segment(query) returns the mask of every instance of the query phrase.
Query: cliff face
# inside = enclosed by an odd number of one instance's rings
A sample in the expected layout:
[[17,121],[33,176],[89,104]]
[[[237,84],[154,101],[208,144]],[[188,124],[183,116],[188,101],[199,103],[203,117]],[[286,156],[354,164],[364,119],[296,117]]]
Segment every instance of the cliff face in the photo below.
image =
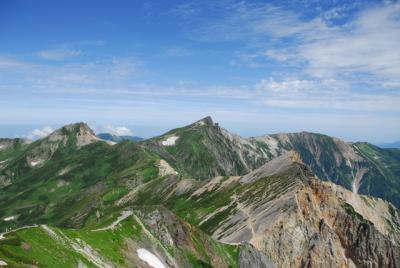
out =
[[[231,194],[225,203],[221,203],[211,214],[201,214],[200,226],[206,229],[212,224],[217,226],[209,229],[212,233],[214,238],[226,243],[235,244],[244,244],[249,243],[262,254],[274,265],[278,267],[398,267],[400,263],[400,255],[399,238],[400,222],[399,213],[395,207],[380,199],[357,195],[352,192],[330,182],[324,182],[317,180],[308,168],[295,160],[288,166],[288,158],[278,163],[285,163],[286,168],[278,173],[270,174],[253,172],[250,182],[247,175],[237,179],[227,180],[225,184],[211,182],[203,186],[203,190],[195,192],[192,197],[197,202],[203,202],[206,195],[224,196],[229,188]],[[267,166],[258,170],[268,170]],[[253,175],[260,174],[259,178]],[[296,159],[289,155],[290,159]]]
[[[398,267],[400,263],[400,249],[398,243],[398,227],[400,222],[397,214],[390,216],[391,205],[380,200],[373,200],[366,197],[361,197],[330,183],[322,183],[312,179],[308,186],[302,189],[296,194],[297,204],[297,212],[295,217],[300,224],[305,244],[300,264],[309,267],[315,267],[322,263],[327,267],[353,266],[360,267]],[[382,209],[378,213],[382,214],[378,217],[374,212],[378,209]]]

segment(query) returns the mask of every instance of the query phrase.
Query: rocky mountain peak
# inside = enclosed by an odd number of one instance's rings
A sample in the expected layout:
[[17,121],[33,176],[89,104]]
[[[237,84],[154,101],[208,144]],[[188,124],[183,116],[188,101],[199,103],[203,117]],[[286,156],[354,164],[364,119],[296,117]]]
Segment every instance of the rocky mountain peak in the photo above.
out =
[[75,123],[63,126],[62,129],[66,130],[68,132],[75,133],[78,135],[95,135],[94,131],[85,123],[83,122],[77,122],[79,123]]
[[195,122],[194,124],[204,125],[208,125],[211,126],[215,125],[215,124],[212,118],[210,117],[212,116],[208,116]]
[[71,124],[63,126],[62,128],[58,129],[52,133],[48,136],[48,140],[52,142],[59,142],[61,141],[65,143],[68,139],[70,137],[74,136],[76,139],[76,143],[77,147],[80,147],[88,144],[92,142],[100,140],[95,134],[94,132],[86,123],[82,122],[78,122],[78,123]]

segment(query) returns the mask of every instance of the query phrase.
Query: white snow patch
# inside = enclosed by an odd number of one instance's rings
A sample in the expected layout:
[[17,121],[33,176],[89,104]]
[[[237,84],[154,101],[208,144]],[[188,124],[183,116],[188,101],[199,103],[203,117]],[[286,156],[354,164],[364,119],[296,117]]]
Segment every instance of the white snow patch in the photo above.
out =
[[180,137],[177,136],[172,136],[166,139],[167,140],[162,141],[162,145],[165,146],[171,146],[175,145],[176,140]]
[[2,149],[6,147],[4,144],[1,144],[0,147],[0,149]]
[[33,167],[39,165],[37,164],[41,164],[44,160],[41,160],[33,161],[34,160],[30,161],[30,165]]
[[7,217],[2,220],[4,221],[10,221],[15,219],[15,216],[9,216],[11,217]]
[[0,266],[7,266],[7,263],[4,261],[0,260]]
[[141,248],[136,250],[139,258],[144,261],[150,266],[154,268],[165,268],[164,264],[161,262],[159,258],[152,253],[145,249]]
[[106,227],[94,230],[92,231],[102,231],[106,230],[113,229],[122,221],[132,215],[134,213],[131,211],[123,211],[119,217],[110,225]]

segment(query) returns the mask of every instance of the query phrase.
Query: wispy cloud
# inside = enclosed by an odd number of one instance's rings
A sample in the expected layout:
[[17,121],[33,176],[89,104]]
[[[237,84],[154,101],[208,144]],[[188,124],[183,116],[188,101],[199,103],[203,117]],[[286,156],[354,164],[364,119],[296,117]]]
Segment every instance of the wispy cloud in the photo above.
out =
[[35,64],[22,61],[14,57],[4,55],[0,55],[0,69],[8,69],[15,70],[25,68],[30,68],[34,66]]
[[[212,42],[238,42],[242,44],[231,63],[244,65],[252,68],[262,66],[261,61],[273,60],[279,63],[298,65],[298,72],[320,78],[329,77],[346,79],[350,80],[361,75],[368,75],[373,76],[375,80],[398,86],[400,79],[400,51],[397,47],[400,42],[400,3],[389,3],[365,8],[359,11],[344,23],[335,25],[332,20],[349,16],[346,12],[361,4],[346,4],[331,9],[314,16],[304,16],[279,5],[231,1],[226,1],[222,3],[214,3],[206,7],[197,2],[184,5],[176,11],[190,22],[193,37],[201,41]],[[207,9],[211,9],[213,14],[219,14],[211,18],[205,17]],[[197,14],[191,17],[187,14]]]
[[141,62],[135,58],[129,57],[112,57],[111,59],[74,63],[64,63],[55,65],[44,63],[33,63],[29,61],[25,61],[14,58],[0,56],[0,68],[4,69],[3,74],[15,75],[17,70],[19,77],[17,83],[21,86],[27,84],[32,89],[36,91],[57,92],[62,92],[66,89],[80,89],[85,92],[90,92],[97,88],[101,88],[110,85],[119,85],[122,83],[127,83],[146,71]]
[[[201,85],[194,83],[179,83],[168,85],[161,85],[157,83],[139,83],[135,78],[142,69],[136,59],[127,57],[128,58],[113,58],[106,61],[91,62],[78,64],[62,64],[58,66],[48,66],[44,64],[33,64],[15,59],[4,61],[3,66],[31,66],[21,70],[21,77],[18,81],[20,88],[25,84],[29,84],[29,88],[40,95],[54,98],[48,94],[57,95],[63,98],[79,98],[109,99],[114,101],[137,98],[143,103],[149,101],[161,102],[178,99],[185,103],[202,100],[219,102],[223,100],[232,101],[240,101],[244,104],[256,107],[260,107],[311,110],[376,111],[384,111],[399,112],[400,93],[395,91],[382,89],[376,90],[354,90],[353,82],[328,76],[323,78],[313,77],[306,78],[298,75],[280,76],[282,78],[271,76],[251,84],[226,86],[222,84],[210,85]],[[280,59],[285,60],[287,55],[273,55]]]
[[400,81],[400,50],[397,48],[400,43],[400,4],[395,4],[369,10],[361,15],[351,24],[342,29],[331,32],[327,32],[320,37],[307,37],[304,43],[300,45],[295,54],[307,62],[307,71],[311,74],[319,77],[324,76],[330,76],[343,74],[366,73],[374,76],[378,79],[385,80]]
[[63,60],[69,58],[75,57],[80,55],[83,53],[79,50],[75,50],[63,48],[59,48],[57,49],[45,50],[37,52],[36,55],[41,58],[43,59],[50,60]]
[[114,57],[111,62],[112,63],[107,70],[112,76],[120,78],[124,78],[138,74],[140,72],[145,71],[141,67],[141,62],[135,58],[131,57],[127,57],[123,58]]
[[370,92],[353,92],[350,85],[344,81],[332,79],[309,79],[287,78],[279,80],[271,78],[261,80],[255,84],[250,86],[201,86],[193,84],[187,85],[164,86],[155,84],[138,84],[125,87],[102,87],[92,88],[88,87],[68,88],[62,88],[56,91],[43,91],[50,94],[73,95],[80,95],[90,97],[110,98],[113,103],[138,97],[142,103],[150,100],[155,104],[161,101],[166,103],[175,99],[180,99],[183,105],[196,101],[213,101],[229,103],[233,101],[240,101],[242,104],[260,108],[265,107],[291,109],[331,111],[386,112],[400,112],[400,93],[391,91],[378,93]]
[[[232,55],[231,65],[252,68],[262,68],[269,64],[269,78],[264,79],[252,86],[256,91],[251,98],[257,103],[272,108],[292,109],[377,112],[399,112],[400,94],[395,90],[400,89],[400,51],[397,47],[400,43],[400,4],[391,2],[372,5],[361,1],[345,2],[327,10],[313,6],[318,11],[307,15],[276,3],[267,3],[226,0],[222,2],[215,2],[206,6],[200,2],[186,3],[176,10],[177,14],[186,19],[190,27],[188,31],[194,39],[204,42],[223,42],[227,44],[235,44],[236,50]],[[218,14],[208,18],[209,13]]]
[[44,126],[44,127],[31,130],[26,136],[28,139],[33,140],[40,139],[45,137],[52,133],[54,130],[52,127],[48,126]]
[[[232,1],[214,1],[205,3],[201,2],[193,2],[185,4],[176,10],[177,14],[188,20],[193,27],[189,30],[193,35],[193,37],[202,41],[214,42],[229,41],[243,41],[252,42],[261,40],[267,37],[279,38],[291,36],[308,31],[315,30],[325,26],[320,19],[316,19],[306,22],[299,19],[297,15],[286,8],[277,6],[272,4],[262,4],[254,2]],[[210,18],[209,13],[215,14]]]
[[274,107],[296,109],[308,109],[329,110],[360,111],[395,111],[399,112],[400,108],[397,107],[400,102],[400,94],[396,93],[386,93],[376,94],[365,92],[353,92],[347,82],[333,79],[311,80],[305,80],[289,78],[277,81],[272,78],[262,80],[256,86],[259,91],[262,98],[261,102],[269,107]]

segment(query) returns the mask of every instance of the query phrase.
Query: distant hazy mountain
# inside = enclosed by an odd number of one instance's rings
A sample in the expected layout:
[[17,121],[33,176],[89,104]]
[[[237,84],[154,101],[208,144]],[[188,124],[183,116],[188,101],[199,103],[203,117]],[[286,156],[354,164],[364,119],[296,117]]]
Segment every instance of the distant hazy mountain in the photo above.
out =
[[108,133],[101,133],[97,135],[99,138],[104,140],[116,142],[118,143],[119,142],[128,140],[129,141],[136,141],[136,142],[144,140],[143,138],[136,136],[119,136]]
[[395,141],[397,142],[388,143],[378,144],[379,147],[384,148],[400,148],[400,141]]
[[336,138],[310,132],[286,133],[245,138],[230,133],[207,117],[190,125],[172,130],[163,135],[145,141],[113,143],[102,134],[98,136],[84,123],[68,125],[39,140],[29,143],[19,139],[0,139],[0,266],[21,267],[144,267],[143,256],[150,256],[153,261],[163,264],[157,267],[400,267],[400,149],[383,149],[368,143],[347,143]]

